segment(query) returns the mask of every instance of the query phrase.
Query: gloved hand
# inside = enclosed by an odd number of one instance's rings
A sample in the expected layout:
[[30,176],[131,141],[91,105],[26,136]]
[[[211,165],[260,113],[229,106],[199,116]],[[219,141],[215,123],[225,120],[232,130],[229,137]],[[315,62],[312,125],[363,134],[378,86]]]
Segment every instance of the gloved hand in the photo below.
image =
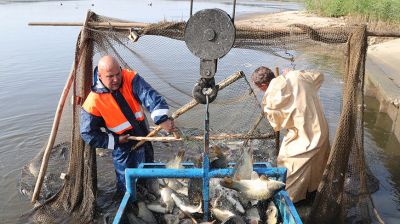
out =
[[175,127],[173,119],[167,119],[167,120],[161,123],[160,122],[161,129],[162,127],[165,131],[169,132],[173,132],[177,130]]
[[128,142],[129,141],[128,137],[131,135],[127,134],[124,134],[126,135],[120,135],[119,138],[119,142],[118,143],[122,144]]
[[213,102],[217,96],[218,90],[219,90],[219,86],[217,85],[215,85],[215,79],[213,78],[210,79],[200,78],[194,87],[192,94],[194,99],[199,103],[202,104],[206,104],[206,96],[203,92],[203,89],[207,88],[211,88],[211,93],[207,96],[209,96],[209,103]]

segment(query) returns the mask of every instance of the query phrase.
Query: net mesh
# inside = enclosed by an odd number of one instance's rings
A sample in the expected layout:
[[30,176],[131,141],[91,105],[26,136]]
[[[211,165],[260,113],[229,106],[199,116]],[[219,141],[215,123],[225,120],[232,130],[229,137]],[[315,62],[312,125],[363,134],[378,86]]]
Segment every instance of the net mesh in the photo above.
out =
[[[218,70],[215,77],[217,82],[226,84],[224,89],[220,90],[216,99],[210,106],[210,136],[222,135],[233,136],[220,140],[211,140],[211,144],[224,143],[231,148],[230,161],[237,161],[242,147],[253,147],[256,161],[268,161],[275,164],[277,145],[276,135],[268,122],[263,116],[259,102],[262,95],[247,81],[256,65],[274,64],[284,66],[293,65],[295,57],[298,64],[305,60],[311,61],[303,68],[318,67],[312,60],[302,59],[302,55],[310,55],[321,52],[332,51],[339,58],[343,58],[345,64],[342,109],[328,164],[309,218],[310,223],[323,223],[337,221],[336,215],[340,214],[343,222],[370,222],[377,220],[367,186],[366,169],[363,148],[363,99],[364,64],[366,49],[366,31],[364,26],[314,28],[299,24],[288,27],[272,28],[236,27],[236,38],[233,49],[218,62]],[[192,88],[199,75],[199,59],[192,55],[183,41],[185,22],[162,22],[155,24],[143,24],[126,28],[122,26],[110,26],[111,23],[126,23],[127,21],[101,16],[90,11],[77,41],[74,64],[71,70],[72,86],[64,107],[46,175],[37,206],[25,218],[34,222],[57,223],[62,222],[85,223],[98,221],[100,215],[117,206],[112,199],[115,181],[111,159],[103,155],[111,152],[99,149],[95,152],[82,141],[79,132],[79,116],[81,104],[89,92],[92,81],[93,62],[108,54],[115,56],[123,67],[135,70],[166,98],[175,116],[177,126],[185,137],[203,135],[203,130],[205,110],[204,105],[196,105],[191,96]],[[185,141],[169,143],[154,143],[156,160],[167,161],[182,147],[186,149],[187,160],[193,161],[203,150],[203,142],[186,139]],[[43,149],[23,170],[21,185],[29,196],[34,186],[43,153]],[[128,38],[133,31],[140,38],[135,42]],[[61,173],[67,174],[63,181],[59,177]],[[94,26],[93,23],[106,24],[102,26]],[[185,110],[189,104],[191,109]]]

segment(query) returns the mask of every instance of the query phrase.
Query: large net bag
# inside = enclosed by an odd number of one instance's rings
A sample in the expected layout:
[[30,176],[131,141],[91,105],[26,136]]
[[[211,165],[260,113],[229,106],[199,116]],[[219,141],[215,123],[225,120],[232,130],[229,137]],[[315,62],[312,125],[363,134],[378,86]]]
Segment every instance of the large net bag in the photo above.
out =
[[[195,139],[203,134],[204,116],[205,112],[204,105],[199,105],[192,99],[191,94],[194,83],[199,78],[198,71],[199,60],[189,52],[183,40],[185,22],[162,22],[155,24],[138,24],[97,15],[90,11],[77,41],[75,59],[66,87],[71,86],[65,105],[52,147],[49,165],[37,206],[23,218],[34,222],[57,223],[62,222],[85,223],[96,221],[106,213],[117,206],[112,199],[115,181],[111,158],[101,156],[110,152],[100,150],[91,150],[80,137],[79,128],[79,116],[82,103],[89,92],[92,84],[93,65],[102,55],[113,55],[120,63],[122,67],[135,70],[161,94],[166,98],[184,141],[168,143],[154,143],[156,160],[166,161],[180,149],[185,147],[187,154],[186,160],[193,161],[203,150],[203,142]],[[363,137],[362,119],[362,92],[364,76],[365,45],[366,33],[365,27],[332,27],[315,29],[304,25],[295,25],[289,27],[275,28],[237,27],[234,48],[219,61],[215,80],[222,86],[215,101],[210,106],[210,134],[211,144],[224,144],[229,147],[230,161],[236,162],[245,147],[253,147],[256,161],[275,163],[278,145],[275,133],[263,115],[260,105],[262,94],[257,92],[248,80],[256,65],[274,64],[280,66],[291,64],[296,57],[297,66],[306,61],[304,68],[315,67],[328,71],[335,68],[324,68],[312,62],[308,55],[319,55],[319,52],[334,51],[336,58],[343,58],[347,68],[341,72],[344,78],[343,99],[343,109],[328,165],[309,220],[316,223],[329,222],[335,219],[326,219],[340,213],[343,221],[350,222],[355,220],[370,221],[374,219],[369,192],[366,188],[366,175],[362,141]],[[23,169],[21,186],[29,196],[32,191],[43,151]]]

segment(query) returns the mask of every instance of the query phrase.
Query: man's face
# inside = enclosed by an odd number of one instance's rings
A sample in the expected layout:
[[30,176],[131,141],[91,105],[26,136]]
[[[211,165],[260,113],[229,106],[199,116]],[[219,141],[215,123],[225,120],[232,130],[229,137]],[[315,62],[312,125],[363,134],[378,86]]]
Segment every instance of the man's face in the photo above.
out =
[[269,83],[264,83],[260,84],[256,84],[256,85],[261,91],[265,92],[267,89],[269,85]]
[[99,72],[99,79],[101,80],[105,87],[106,87],[112,91],[114,91],[118,90],[122,81],[121,70],[118,66],[118,68],[114,68],[109,71],[105,71],[101,73]]

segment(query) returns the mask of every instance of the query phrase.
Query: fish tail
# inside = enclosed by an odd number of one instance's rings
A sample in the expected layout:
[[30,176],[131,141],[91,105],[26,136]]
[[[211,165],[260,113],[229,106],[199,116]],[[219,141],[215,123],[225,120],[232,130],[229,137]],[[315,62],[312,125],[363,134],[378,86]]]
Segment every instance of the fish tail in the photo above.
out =
[[176,157],[177,158],[178,158],[182,161],[184,157],[185,153],[185,150],[184,149],[180,149]]
[[221,148],[217,145],[214,145],[213,148],[215,153],[217,157],[221,157],[219,156],[223,155]]

